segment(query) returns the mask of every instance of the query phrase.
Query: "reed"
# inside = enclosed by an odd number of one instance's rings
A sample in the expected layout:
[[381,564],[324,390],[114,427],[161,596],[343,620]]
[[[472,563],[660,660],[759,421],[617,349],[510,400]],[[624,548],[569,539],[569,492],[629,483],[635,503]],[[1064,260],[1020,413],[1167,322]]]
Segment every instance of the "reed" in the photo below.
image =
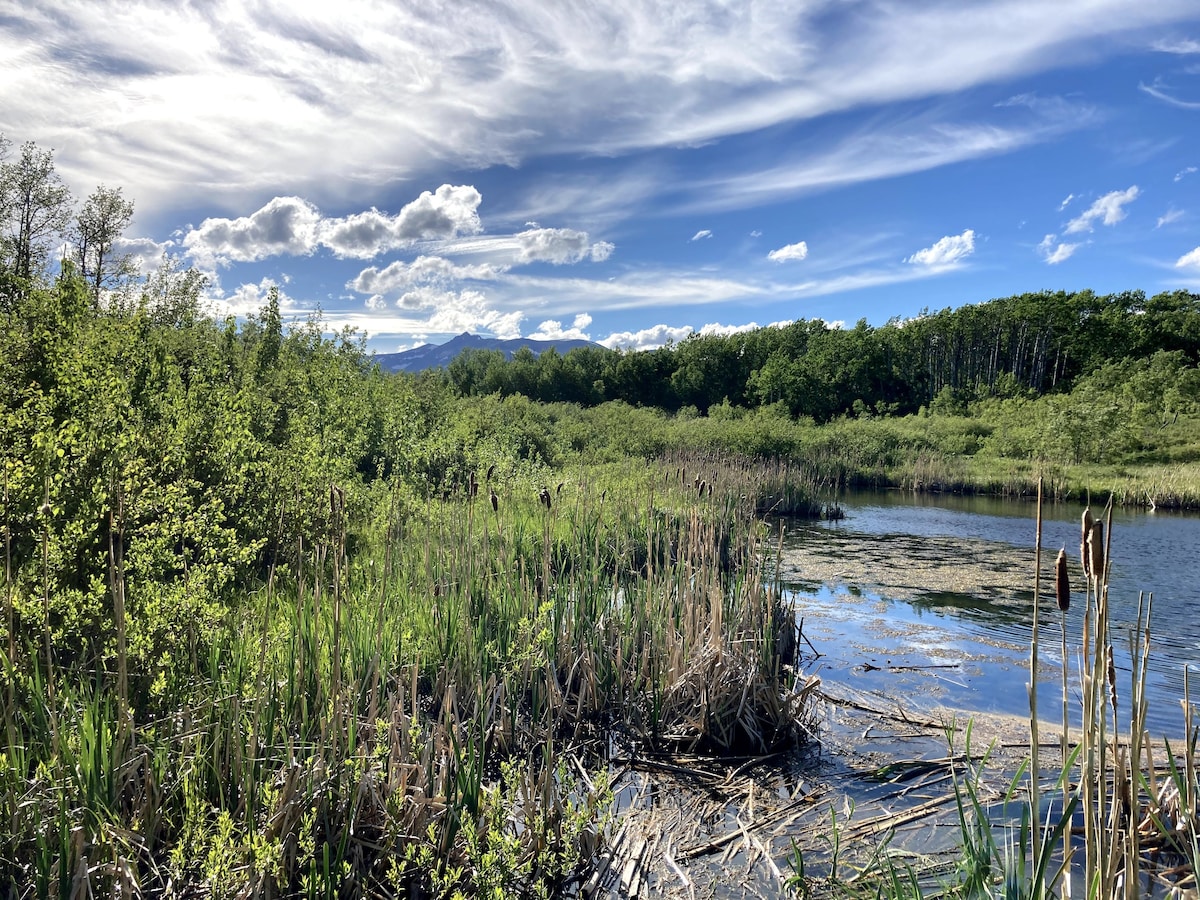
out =
[[[787,616],[767,572],[760,506],[802,508],[798,473],[709,454],[655,465],[580,469],[549,489],[535,473],[493,471],[457,496],[402,507],[391,490],[356,520],[347,488],[330,488],[328,528],[273,559],[262,586],[246,595],[206,645],[181,642],[169,676],[155,685],[124,676],[129,650],[121,606],[126,594],[120,508],[114,509],[109,554],[114,636],[112,667],[46,665],[46,631],[15,640],[0,760],[0,811],[7,835],[0,854],[0,884],[20,885],[0,897],[147,896],[166,891],[244,897],[451,896],[454,892],[553,895],[576,885],[604,838],[612,803],[603,749],[626,742],[720,753],[766,751],[800,742],[812,684],[795,676],[779,654]],[[678,475],[684,464],[703,475],[704,491]],[[288,500],[276,514],[283,532]]]

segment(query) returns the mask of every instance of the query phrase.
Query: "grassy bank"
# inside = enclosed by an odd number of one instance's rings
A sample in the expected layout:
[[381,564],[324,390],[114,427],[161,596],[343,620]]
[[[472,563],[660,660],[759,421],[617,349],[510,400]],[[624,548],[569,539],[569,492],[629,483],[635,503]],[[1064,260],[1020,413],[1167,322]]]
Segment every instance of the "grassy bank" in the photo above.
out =
[[709,457],[678,457],[660,465],[576,470],[553,485],[503,467],[477,474],[457,496],[414,504],[380,486],[368,515],[353,518],[338,487],[331,488],[329,528],[317,541],[280,556],[205,648],[183,642],[154,679],[128,664],[129,627],[119,601],[128,589],[118,551],[111,560],[114,656],[67,668],[49,631],[9,637],[0,774],[0,811],[5,823],[0,875],[9,897],[184,895],[292,897],[558,894],[586,870],[602,840],[611,800],[599,751],[608,743],[754,753],[796,740],[806,698],[782,664],[793,629],[764,573],[756,506],[774,505],[796,488],[783,474]]

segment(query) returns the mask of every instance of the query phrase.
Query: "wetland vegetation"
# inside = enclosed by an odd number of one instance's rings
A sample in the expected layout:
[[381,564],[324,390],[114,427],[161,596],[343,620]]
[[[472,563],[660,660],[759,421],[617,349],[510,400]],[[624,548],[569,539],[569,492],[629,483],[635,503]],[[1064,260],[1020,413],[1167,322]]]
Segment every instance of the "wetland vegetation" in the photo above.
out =
[[[596,351],[459,360],[445,372],[385,376],[354,333],[328,334],[318,319],[285,327],[276,297],[243,322],[206,315],[203,277],[169,260],[145,279],[113,263],[106,231],[77,243],[55,273],[46,269],[50,234],[16,229],[0,245],[0,413],[3,417],[4,640],[0,687],[0,891],[5,898],[140,897],[550,896],[588,890],[605,866],[637,871],[648,842],[620,841],[619,777],[642,764],[688,778],[707,764],[725,766],[725,783],[815,743],[819,681],[805,674],[795,617],[780,588],[779,541],[764,516],[821,516],[830,490],[858,483],[1025,492],[1041,478],[1055,496],[1116,490],[1119,501],[1195,506],[1200,300],[1196,295],[1036,295],[940,313],[875,329],[810,322],[639,353]],[[1091,563],[1082,709],[1059,766],[1084,820],[1089,896],[1140,883],[1132,874],[1145,846],[1181,868],[1167,880],[1186,889],[1195,876],[1195,731],[1156,757],[1147,748],[1139,667],[1125,707],[1110,703],[1105,567]],[[839,867],[839,835],[884,835],[883,819],[863,831],[828,813],[823,856],[796,845],[788,873],[771,861],[780,891],[907,896],[935,889],[975,897],[998,877],[1018,897],[1055,892],[1054,842],[1035,815],[1007,849],[984,826],[977,757],[956,744],[950,765],[967,867],[932,875],[873,844],[870,858]],[[12,193],[17,176],[54,181],[50,158],[29,147],[3,169],[5,229],[21,203],[66,204],[54,191]],[[125,213],[109,193],[104,199],[114,228]],[[1025,789],[1036,811],[1044,780]],[[1116,740],[1118,711],[1133,722]]]

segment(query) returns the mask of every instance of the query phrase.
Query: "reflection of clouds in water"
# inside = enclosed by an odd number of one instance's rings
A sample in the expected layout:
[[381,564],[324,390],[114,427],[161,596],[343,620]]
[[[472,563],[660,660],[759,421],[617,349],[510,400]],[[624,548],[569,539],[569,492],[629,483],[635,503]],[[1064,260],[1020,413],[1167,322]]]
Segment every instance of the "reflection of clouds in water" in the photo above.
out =
[[[797,525],[787,533],[779,575],[794,593],[809,634],[819,627],[829,645],[817,647],[850,668],[870,659],[902,658],[918,664],[963,661],[962,685],[954,686],[932,674],[869,673],[889,691],[935,692],[941,701],[965,709],[992,709],[1019,714],[1027,709],[1028,654],[1032,613],[1035,523],[1033,506],[960,498],[922,498],[922,505],[905,504],[890,496],[888,505],[856,505],[852,496],[843,502],[849,517],[841,522]],[[1168,586],[1154,601],[1154,646],[1149,677],[1151,732],[1179,732],[1183,669],[1197,659],[1200,642],[1200,556],[1178,551],[1182,545],[1200,546],[1200,518],[1122,513],[1114,518],[1113,575],[1110,606],[1120,680],[1128,682],[1127,634],[1136,616],[1138,591],[1131,584],[1157,582]],[[1040,681],[1053,700],[1057,695],[1060,617],[1053,599],[1053,561],[1060,545],[1072,553],[1073,601],[1068,618],[1069,652],[1073,663],[1078,659],[1085,586],[1071,550],[1079,544],[1078,507],[1058,507],[1048,510],[1043,529]],[[966,508],[1004,506],[1003,516]],[[951,509],[934,505],[940,499],[951,500]],[[1012,514],[1023,508],[1028,517]]]

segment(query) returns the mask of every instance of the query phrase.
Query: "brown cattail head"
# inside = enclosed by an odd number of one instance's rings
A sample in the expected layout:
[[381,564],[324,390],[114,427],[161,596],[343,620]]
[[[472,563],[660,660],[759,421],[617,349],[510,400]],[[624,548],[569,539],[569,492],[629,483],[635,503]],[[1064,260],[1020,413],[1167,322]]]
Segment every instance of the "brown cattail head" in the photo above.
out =
[[555,494],[557,495],[560,494],[566,482],[559,482],[556,488]]
[[490,502],[494,512],[498,510],[498,497],[494,490],[489,490],[489,496]]
[[552,503],[550,492],[544,486],[539,493],[539,501],[547,510],[551,509]]
[[490,482],[494,474],[496,466],[493,464],[488,467],[485,477],[485,481]]
[[1057,605],[1062,612],[1067,612],[1070,605],[1070,586],[1065,549],[1064,547],[1057,556],[1055,571],[1055,584]]
[[1103,577],[1105,567],[1104,550],[1104,526],[1102,522],[1094,522],[1088,537],[1088,546],[1091,576],[1098,580]]

